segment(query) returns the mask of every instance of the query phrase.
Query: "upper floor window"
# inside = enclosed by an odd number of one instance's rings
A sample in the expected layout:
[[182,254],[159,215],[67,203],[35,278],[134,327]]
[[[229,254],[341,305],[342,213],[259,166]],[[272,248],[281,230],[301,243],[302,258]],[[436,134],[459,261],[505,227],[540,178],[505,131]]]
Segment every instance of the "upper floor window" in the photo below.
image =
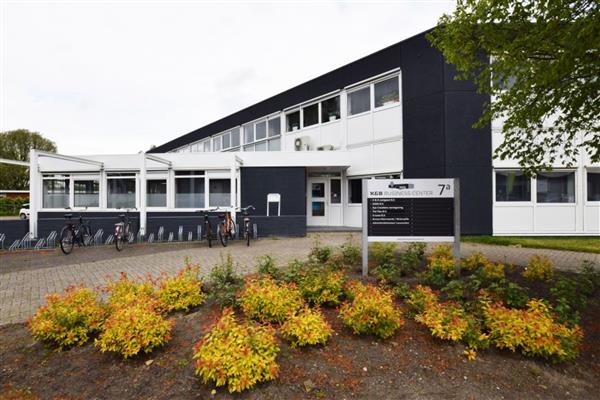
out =
[[231,147],[236,147],[240,146],[240,128],[234,128],[231,132]]
[[300,112],[299,110],[290,113],[286,115],[286,121],[287,131],[289,132],[294,131],[300,129]]
[[374,84],[374,90],[375,108],[380,107],[400,102],[399,101],[399,76],[394,76],[394,77],[378,82]]
[[222,136],[218,136],[218,137],[213,138],[213,151],[217,152],[221,151],[222,145]]
[[321,101],[321,122],[323,123],[336,120],[340,118],[340,96],[335,96],[335,97]]
[[303,127],[311,126],[319,123],[319,103],[317,103],[304,107],[302,112],[303,114]]
[[270,137],[279,136],[281,133],[281,125],[280,118],[279,116],[275,118],[273,118],[268,120],[268,136]]
[[254,140],[254,125],[252,124],[248,124],[243,127],[244,135],[244,143],[252,143]]
[[370,110],[370,85],[361,89],[348,93],[348,115],[353,115],[368,111]]
[[266,138],[267,133],[266,128],[266,121],[261,121],[255,124],[255,140],[257,141]]
[[203,151],[205,152],[209,152],[211,151],[210,140],[205,140],[203,144]]

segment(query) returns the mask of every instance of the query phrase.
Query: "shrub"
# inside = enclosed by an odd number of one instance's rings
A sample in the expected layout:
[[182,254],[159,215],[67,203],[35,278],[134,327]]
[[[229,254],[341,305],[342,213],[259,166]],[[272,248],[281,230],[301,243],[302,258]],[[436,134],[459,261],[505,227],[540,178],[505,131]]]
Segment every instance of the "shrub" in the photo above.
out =
[[269,275],[274,278],[277,279],[279,275],[279,271],[275,264],[275,261],[272,256],[267,254],[257,258],[257,270],[260,276]]
[[279,351],[272,328],[238,323],[232,311],[226,308],[221,318],[211,330],[194,346],[195,372],[205,383],[214,382],[217,387],[226,385],[230,393],[239,392],[251,388],[257,383],[271,380],[277,377],[279,368],[276,362],[276,358]]
[[426,243],[414,242],[409,244],[406,250],[400,254],[400,269],[401,273],[406,275],[411,273],[417,270],[423,264],[426,245]]
[[119,280],[115,281],[110,280],[107,286],[107,290],[110,294],[108,300],[108,306],[111,311],[118,310],[131,305],[142,303],[158,312],[162,312],[166,310],[165,304],[157,298],[152,282],[148,280],[137,282],[130,280],[126,273],[121,272]]
[[294,314],[303,306],[303,301],[299,291],[293,284],[284,284],[278,285],[275,281],[268,277],[264,277],[259,279],[253,278],[248,279],[240,296],[239,301],[241,307],[247,317],[263,322],[274,322],[281,323]]
[[396,263],[396,258],[394,253],[396,248],[396,244],[387,242],[376,242],[371,245],[370,254],[374,261],[376,266],[388,264],[392,264],[392,265]]
[[305,306],[298,314],[291,317],[283,324],[280,331],[283,336],[290,341],[292,347],[301,346],[321,344],[325,344],[330,337],[333,331],[319,310],[312,310]]
[[406,283],[404,282],[400,282],[392,289],[395,296],[400,299],[406,299],[409,297],[411,290],[410,286]]
[[424,311],[416,316],[415,320],[423,324],[428,327],[432,335],[441,339],[453,341],[460,341],[467,330],[468,326],[464,311],[460,305],[451,301],[440,303],[436,301],[434,302],[426,303]]
[[462,270],[469,272],[473,272],[489,263],[490,263],[489,259],[480,252],[476,252],[471,255],[462,261],[461,266]]
[[366,291],[367,287],[367,286],[356,280],[351,280],[346,282],[346,284],[344,288],[344,292],[348,300],[353,301],[356,296],[359,293]]
[[467,290],[466,286],[464,282],[460,280],[452,280],[445,285],[442,289],[443,292],[446,293],[447,298],[451,300],[459,301],[463,300],[466,296]]
[[476,273],[482,280],[487,282],[494,281],[499,281],[505,278],[505,273],[504,264],[500,263],[487,262],[478,269]]
[[75,345],[81,345],[88,341],[89,336],[100,329],[106,315],[105,309],[97,300],[96,294],[93,290],[86,288],[68,288],[63,295],[53,294],[46,296],[47,304],[39,309],[36,313],[28,322],[32,335],[37,339],[51,342],[61,349]]
[[149,353],[155,348],[163,345],[171,339],[171,332],[174,322],[163,318],[152,306],[139,302],[141,303],[126,305],[119,309],[113,310],[104,324],[102,332],[99,337],[95,342],[102,352],[111,351],[119,353],[125,358],[134,356],[142,352]]
[[455,261],[452,255],[452,248],[447,245],[439,245],[434,248],[432,254],[428,258],[428,267],[425,276],[426,280],[431,284],[438,286],[443,286],[448,278],[452,278],[455,274]]
[[515,283],[511,282],[502,281],[501,283],[497,284],[490,285],[489,289],[495,294],[500,297],[504,301],[506,305],[512,308],[524,308],[529,300],[528,294],[526,289]]
[[318,236],[315,238],[313,246],[309,254],[309,260],[314,263],[318,263],[323,264],[327,263],[332,253],[332,249],[330,247],[321,245],[320,241]]
[[505,308],[501,303],[488,304],[484,309],[485,321],[492,343],[499,348],[507,348],[513,351],[519,350],[526,356],[540,356],[558,362],[573,359],[578,356],[583,334],[580,326],[569,327],[556,321],[549,306],[540,300],[533,299],[528,302],[526,309],[522,310]]
[[236,293],[243,287],[243,280],[239,275],[234,272],[234,265],[231,255],[227,255],[225,261],[221,256],[221,262],[213,267],[209,275],[210,290],[208,298],[223,306],[231,306],[236,304]]
[[531,258],[525,270],[522,274],[524,277],[530,280],[540,280],[549,281],[553,279],[554,273],[553,267],[552,263],[548,257],[539,255],[535,255],[531,257]]
[[282,270],[281,275],[281,279],[285,282],[290,283],[294,283],[299,284],[303,278],[306,274],[309,268],[307,264],[296,259],[291,262]]
[[354,296],[353,301],[344,303],[340,309],[340,316],[344,324],[352,329],[355,334],[371,334],[382,338],[386,338],[392,335],[403,324],[402,313],[394,306],[391,293],[383,291],[373,286],[355,285],[353,292]]
[[322,304],[335,305],[339,303],[343,294],[343,288],[345,280],[345,274],[340,271],[332,271],[328,269],[322,270],[313,269],[305,275],[305,277],[300,281],[299,288],[305,300],[313,304]]
[[417,285],[414,290],[410,292],[409,296],[406,302],[412,315],[419,314],[423,312],[428,304],[433,302],[437,302],[438,297],[431,288],[427,286]]
[[378,264],[372,271],[372,273],[378,281],[384,285],[389,285],[393,286],[401,282],[401,271],[399,266],[395,264]]
[[157,297],[164,303],[168,312],[179,310],[183,310],[187,311],[191,308],[203,304],[205,300],[205,296],[202,292],[202,281],[198,278],[199,271],[199,267],[193,267],[190,264],[175,276],[166,279],[160,283],[157,293]]
[[354,243],[349,240],[341,246],[341,252],[344,265],[351,267],[357,265],[360,259],[361,253],[360,247]]

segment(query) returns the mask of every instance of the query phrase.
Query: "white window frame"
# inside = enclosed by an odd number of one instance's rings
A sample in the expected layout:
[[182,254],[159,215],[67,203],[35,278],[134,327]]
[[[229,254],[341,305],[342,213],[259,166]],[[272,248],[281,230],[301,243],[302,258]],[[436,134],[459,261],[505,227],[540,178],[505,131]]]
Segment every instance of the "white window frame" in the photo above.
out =
[[[402,103],[401,76],[401,72],[397,69],[396,71],[384,74],[378,77],[371,78],[371,80],[363,82],[359,82],[356,86],[351,85],[347,87],[346,96],[346,103],[348,104],[345,117],[349,119],[373,113],[391,108],[399,107]],[[398,102],[386,105],[375,107],[375,84],[394,78],[397,77],[398,81],[398,88],[399,98]],[[370,99],[369,103],[370,105],[370,109],[356,114],[350,114],[350,101],[349,96],[355,92],[366,88],[369,87]]]
[[[173,194],[172,199],[173,203],[173,209],[180,211],[187,211],[199,209],[208,209],[207,205],[208,199],[207,195],[208,191],[208,181],[207,177],[208,175],[206,170],[202,170],[204,174],[186,175],[177,175],[177,172],[186,171],[192,171],[195,169],[187,168],[181,168],[173,171],[173,185],[172,183],[173,190]],[[187,178],[204,178],[204,207],[177,207],[176,205],[177,187],[176,183],[178,179],[183,179]]]
[[[69,201],[71,209],[78,209],[97,210],[101,208],[102,202],[102,191],[103,183],[100,174],[71,174],[70,191]],[[98,181],[99,188],[98,193],[98,206],[91,207],[89,206],[87,207],[75,206],[74,197],[75,199],[75,181],[86,181],[93,180]]]
[[588,200],[588,193],[587,174],[591,172],[591,173],[596,174],[600,174],[600,167],[585,167],[584,170],[584,179],[583,177],[584,192],[583,197],[584,195],[584,204],[587,205],[594,205],[598,206],[600,205],[600,201],[598,200]]
[[[129,179],[133,178],[135,181],[135,203],[134,207],[139,210],[140,206],[140,187],[139,176],[138,172],[134,171],[124,171],[112,170],[106,172],[106,181],[104,193],[105,202],[106,206],[106,210],[123,210],[123,208],[108,208],[108,196],[109,188],[108,181],[112,179]],[[127,174],[129,175],[117,176],[108,176],[111,174]]]
[[530,197],[529,201],[496,201],[496,172],[523,172],[518,168],[497,168],[492,170],[493,175],[492,179],[493,185],[493,204],[499,206],[519,206],[534,205],[534,196],[537,196],[537,191],[534,195],[534,189],[537,190],[536,183],[531,177],[529,178],[530,186]]
[[[146,209],[150,211],[157,210],[164,210],[169,208],[169,202],[171,187],[169,183],[169,176],[168,171],[147,171],[146,178],[146,192],[144,195],[146,196],[146,200],[145,204],[147,205]],[[148,181],[155,181],[158,180],[162,180],[166,181],[165,206],[148,206],[147,190],[148,186]]]
[[573,173],[574,177],[574,197],[575,197],[573,202],[560,203],[550,202],[539,202],[537,196],[537,177],[533,178],[534,187],[532,185],[532,192],[534,191],[533,188],[535,188],[535,203],[536,207],[575,207],[579,202],[579,197],[577,192],[578,184],[579,177],[578,176],[577,169],[561,168],[557,168],[547,172],[566,172]]

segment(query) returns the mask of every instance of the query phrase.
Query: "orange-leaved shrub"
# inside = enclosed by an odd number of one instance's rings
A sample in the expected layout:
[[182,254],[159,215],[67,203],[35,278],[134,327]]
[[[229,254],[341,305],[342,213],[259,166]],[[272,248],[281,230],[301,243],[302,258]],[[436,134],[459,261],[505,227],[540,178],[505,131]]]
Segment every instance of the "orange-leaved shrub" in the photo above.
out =
[[239,297],[239,304],[247,317],[253,319],[263,322],[269,322],[282,323],[288,318],[296,313],[304,304],[303,300],[299,291],[294,284],[278,284],[270,276],[265,276],[260,278],[252,277],[246,280],[243,291]]
[[110,315],[105,322],[100,336],[96,339],[95,344],[103,352],[111,351],[119,353],[125,358],[134,356],[141,352],[149,353],[155,348],[163,345],[171,339],[171,332],[174,322],[166,319],[154,308],[152,304],[148,305],[141,302],[127,304],[112,310]]
[[189,309],[200,305],[205,302],[205,296],[202,290],[202,282],[199,277],[199,267],[195,266],[187,265],[184,269],[178,272],[176,276],[169,277],[159,283],[159,287],[156,293],[157,296],[164,304],[168,312],[180,310],[188,311]]
[[544,256],[537,255],[533,255],[530,259],[528,264],[522,275],[526,278],[530,280],[537,280],[550,281],[554,276],[554,271],[553,266],[551,261],[548,257]]
[[237,322],[232,310],[226,307],[220,319],[215,325],[194,347],[195,373],[200,376],[204,383],[214,382],[216,386],[227,386],[230,393],[239,392],[251,388],[258,383],[271,380],[277,377],[279,370],[276,359],[279,349],[274,334],[274,330],[270,327]]
[[110,280],[107,286],[107,290],[109,294],[108,302],[108,306],[111,311],[119,310],[126,306],[140,303],[159,312],[164,312],[166,308],[165,304],[157,298],[152,281],[148,279],[141,281],[134,281],[129,278],[127,274],[122,272],[118,281]]
[[291,341],[291,347],[301,346],[321,344],[325,344],[330,337],[333,331],[331,327],[318,309],[311,309],[307,306],[297,314],[291,317],[281,326],[280,331],[283,337]]
[[485,323],[488,330],[491,342],[498,348],[507,348],[513,351],[519,350],[526,356],[540,356],[558,362],[574,359],[578,356],[583,335],[582,329],[577,325],[570,327],[558,322],[550,307],[541,300],[532,298],[527,304],[527,309],[513,309],[507,308],[500,303],[488,303],[484,308]]
[[300,280],[299,289],[305,300],[312,304],[323,305],[321,304],[335,305],[340,303],[343,293],[343,288],[345,280],[345,274],[341,271],[334,271],[328,268],[323,269],[313,268]]
[[345,325],[349,327],[357,334],[369,334],[384,338],[391,336],[404,323],[401,311],[394,306],[392,294],[388,292],[371,285],[363,285],[359,283],[352,283],[350,291],[352,294],[352,301],[344,303],[340,309],[339,315]]
[[36,313],[28,322],[32,335],[37,339],[51,342],[61,348],[84,344],[92,334],[99,330],[106,316],[105,307],[98,301],[96,292],[88,288],[79,288],[73,287],[66,289],[64,295],[52,294],[47,296],[47,304],[38,309]]

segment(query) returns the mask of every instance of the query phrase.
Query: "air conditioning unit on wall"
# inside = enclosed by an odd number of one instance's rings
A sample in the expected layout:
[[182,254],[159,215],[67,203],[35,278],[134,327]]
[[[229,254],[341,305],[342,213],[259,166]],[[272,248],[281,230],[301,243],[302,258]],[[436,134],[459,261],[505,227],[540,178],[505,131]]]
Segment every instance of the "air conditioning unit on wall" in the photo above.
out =
[[309,137],[299,137],[295,139],[294,143],[294,147],[295,151],[306,151],[310,150],[310,141]]

